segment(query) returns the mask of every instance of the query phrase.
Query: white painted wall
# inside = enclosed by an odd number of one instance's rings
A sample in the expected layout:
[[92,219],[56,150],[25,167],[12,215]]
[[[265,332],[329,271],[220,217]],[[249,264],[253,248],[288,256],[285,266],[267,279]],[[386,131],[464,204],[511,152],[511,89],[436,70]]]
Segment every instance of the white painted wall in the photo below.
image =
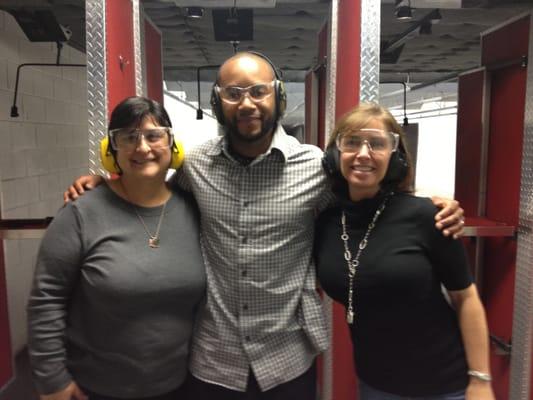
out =
[[[454,198],[455,173],[456,140],[457,117],[454,109],[443,110],[439,112],[428,112],[420,115],[420,112],[442,108],[453,107],[457,105],[456,101],[435,103],[430,101],[423,103],[419,108],[407,108],[407,114],[409,118],[409,123],[418,123],[418,138],[416,180],[416,194],[420,196],[428,196],[437,195],[449,198]],[[392,113],[401,125],[403,119],[403,110],[393,109]],[[415,118],[423,115],[425,118]],[[439,114],[452,114],[450,115],[437,115]]]
[[[426,196],[437,195],[449,198],[454,198],[455,173],[456,143],[456,135],[457,119],[456,115],[447,115],[421,119],[411,119],[419,124],[418,149],[418,153],[416,177],[416,189],[417,195]],[[423,109],[435,109],[435,104],[424,104]]]
[[[20,117],[11,119],[10,112],[13,99],[16,71],[18,64],[27,62],[56,63],[56,43],[33,43],[28,40],[12,16],[0,9],[0,211],[3,219],[20,218],[41,218],[55,215],[57,210],[62,204],[62,192],[77,176],[88,173],[87,110],[86,68],[48,67],[23,67],[21,75],[17,101]],[[39,240],[4,240],[9,313],[13,354],[21,350],[27,341],[26,322],[26,306]],[[85,54],[64,45],[60,62],[85,64]]]
[[211,116],[211,110],[204,110],[203,120],[197,120],[195,107],[197,107],[197,102],[192,102],[187,105],[182,102],[187,101],[185,92],[179,91],[170,91],[165,87],[164,104],[165,108],[169,114],[173,126],[173,130],[177,137],[183,142],[185,153],[191,148],[213,137],[217,136],[218,132],[218,125],[215,118]]

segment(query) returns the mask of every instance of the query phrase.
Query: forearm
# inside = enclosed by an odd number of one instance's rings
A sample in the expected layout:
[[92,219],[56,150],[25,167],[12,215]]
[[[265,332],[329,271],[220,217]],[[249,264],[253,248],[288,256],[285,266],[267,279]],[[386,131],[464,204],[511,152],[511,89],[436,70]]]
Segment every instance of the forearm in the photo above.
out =
[[489,340],[488,329],[484,310],[474,286],[471,287],[474,293],[469,295],[461,301],[457,302],[456,308],[460,328],[465,350],[467,362],[469,370],[473,370],[489,374],[490,373],[489,360]]
[[34,291],[32,294],[28,307],[28,348],[35,384],[39,392],[44,394],[56,392],[67,385],[71,381],[71,377],[66,367],[66,349],[65,342],[66,314],[64,305],[58,305],[56,301],[50,302]]

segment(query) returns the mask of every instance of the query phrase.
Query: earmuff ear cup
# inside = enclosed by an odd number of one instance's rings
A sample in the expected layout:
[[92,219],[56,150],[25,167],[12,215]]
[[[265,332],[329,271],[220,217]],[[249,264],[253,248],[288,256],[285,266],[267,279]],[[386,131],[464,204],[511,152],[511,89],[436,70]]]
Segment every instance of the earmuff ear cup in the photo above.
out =
[[174,141],[171,150],[171,163],[169,167],[169,168],[176,169],[180,168],[183,162],[184,158],[184,152],[183,143],[175,137],[174,136]]
[[334,194],[342,198],[348,196],[348,185],[345,179],[342,175],[340,168],[340,153],[338,149],[335,144],[328,146],[324,152],[322,159],[322,165],[325,172],[331,184],[331,189]]
[[389,163],[387,171],[383,180],[382,181],[382,186],[395,186],[404,180],[407,175],[409,166],[408,162],[403,151],[400,148],[392,154]]
[[324,152],[322,159],[322,165],[326,173],[329,178],[339,178],[341,174],[340,169],[340,157],[339,150],[333,144],[332,146],[328,146]]
[[283,116],[285,112],[287,104],[287,97],[284,83],[281,79],[276,79],[275,94],[276,98],[277,116],[277,120],[281,119]]
[[212,86],[210,102],[213,114],[214,114],[217,120],[220,125],[224,125],[225,121],[221,102],[220,97],[216,89],[216,83]]
[[120,172],[116,164],[115,159],[111,151],[109,141],[109,137],[105,136],[100,142],[100,156],[102,165],[104,169],[110,173],[119,174]]

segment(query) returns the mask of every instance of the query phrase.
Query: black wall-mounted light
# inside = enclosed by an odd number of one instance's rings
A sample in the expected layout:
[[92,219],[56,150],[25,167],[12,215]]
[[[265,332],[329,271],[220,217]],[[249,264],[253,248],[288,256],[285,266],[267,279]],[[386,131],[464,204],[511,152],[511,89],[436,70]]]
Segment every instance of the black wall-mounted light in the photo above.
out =
[[25,8],[17,8],[13,9],[6,9],[16,20],[27,37],[32,42],[56,42],[57,48],[56,63],[23,63],[17,66],[13,103],[10,112],[11,118],[16,118],[20,116],[18,110],[17,103],[17,99],[19,83],[22,68],[31,66],[48,67],[86,67],[85,64],[60,63],[61,51],[63,47],[63,43],[68,41],[73,34],[70,29],[59,24],[53,12],[49,9],[26,10]]
[[399,21],[410,21],[412,18],[412,10],[410,0],[397,0],[396,3],[395,13],[396,17]]
[[429,22],[425,22],[420,25],[419,32],[422,35],[428,35],[432,34],[432,24]]
[[197,19],[202,18],[204,14],[204,10],[202,7],[198,7],[194,6],[195,7],[187,7],[186,10],[186,16],[189,18],[193,18]]

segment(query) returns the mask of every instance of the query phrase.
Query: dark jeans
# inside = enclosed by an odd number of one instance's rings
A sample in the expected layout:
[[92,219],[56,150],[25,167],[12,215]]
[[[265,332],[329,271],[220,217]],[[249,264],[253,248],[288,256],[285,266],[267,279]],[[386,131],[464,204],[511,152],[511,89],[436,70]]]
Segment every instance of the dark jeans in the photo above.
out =
[[373,388],[369,386],[360,380],[359,381],[359,400],[465,400],[465,389],[457,392],[440,395],[436,395],[424,396],[421,397],[417,396],[416,397],[410,396],[401,396],[389,393],[384,392]]
[[257,400],[316,400],[316,367],[313,363],[313,366],[303,374],[296,378],[262,393],[252,371],[250,371],[246,392],[235,391],[215,384],[211,384],[198,379],[190,374],[187,380],[188,384],[189,398],[192,400]]
[[81,388],[84,393],[88,396],[89,400],[187,400],[186,394],[185,383],[177,389],[171,392],[162,395],[151,397],[139,397],[126,399],[120,398],[111,397],[95,393],[85,388]]

